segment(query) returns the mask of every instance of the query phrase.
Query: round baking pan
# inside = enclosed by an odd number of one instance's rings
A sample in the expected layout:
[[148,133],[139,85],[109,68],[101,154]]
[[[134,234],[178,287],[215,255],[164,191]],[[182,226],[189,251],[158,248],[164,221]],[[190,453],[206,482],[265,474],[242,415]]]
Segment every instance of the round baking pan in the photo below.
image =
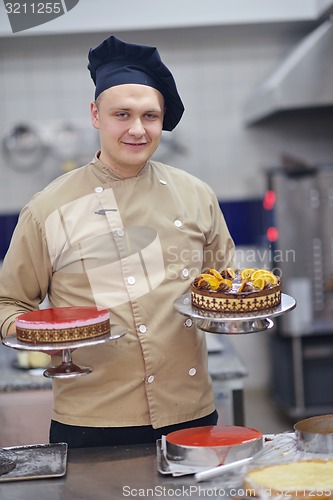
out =
[[263,440],[262,433],[255,429],[239,426],[211,426],[197,427],[179,430],[171,433],[166,436],[166,455],[168,460],[176,462],[180,462],[184,465],[212,467],[233,462],[241,459],[250,457],[262,449],[263,445]]
[[328,414],[311,417],[298,422],[294,426],[298,449],[303,451],[315,453],[332,454],[333,452],[333,414]]

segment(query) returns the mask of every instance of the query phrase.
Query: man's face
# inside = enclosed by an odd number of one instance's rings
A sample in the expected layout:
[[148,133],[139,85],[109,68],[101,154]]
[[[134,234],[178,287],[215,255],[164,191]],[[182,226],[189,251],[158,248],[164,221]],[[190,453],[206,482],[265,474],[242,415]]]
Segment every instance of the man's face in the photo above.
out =
[[91,103],[91,114],[93,126],[99,130],[101,146],[100,160],[108,167],[125,177],[135,176],[142,168],[158,147],[161,138],[164,110],[164,100],[162,94],[154,88],[136,84],[126,84],[108,88],[99,97],[96,103]]

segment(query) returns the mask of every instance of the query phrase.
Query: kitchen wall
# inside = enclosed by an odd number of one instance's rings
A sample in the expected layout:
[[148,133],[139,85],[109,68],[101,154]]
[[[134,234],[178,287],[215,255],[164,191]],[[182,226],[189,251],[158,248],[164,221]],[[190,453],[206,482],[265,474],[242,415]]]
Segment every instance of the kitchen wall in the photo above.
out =
[[[113,33],[127,41],[156,45],[165,61],[173,72],[186,107],[184,118],[172,134],[166,134],[157,158],[196,175],[212,185],[221,201],[262,197],[265,187],[264,168],[280,164],[282,154],[287,153],[311,163],[333,163],[332,116],[327,114],[304,113],[265,122],[251,127],[245,127],[243,119],[243,106],[253,88],[279,64],[294,46],[309,30],[311,26],[302,24],[286,25],[229,26],[122,32]],[[99,43],[111,33],[88,33],[45,36],[4,37],[0,41],[0,66],[1,82],[0,105],[0,139],[16,124],[31,124],[38,130],[47,149],[44,159],[30,171],[15,171],[0,149],[0,214],[16,213],[36,191],[40,190],[53,178],[71,166],[88,161],[97,147],[96,137],[90,127],[89,104],[93,94],[93,85],[86,67],[88,49]],[[267,387],[269,378],[268,342],[270,333],[232,339],[249,368],[250,374],[246,384],[253,387]],[[74,159],[58,156],[59,144],[52,133],[65,124],[76,124],[87,134],[79,153],[70,165],[66,160]]]
[[[262,171],[265,167],[280,164],[281,155],[286,152],[312,162],[331,162],[333,157],[333,144],[329,118],[314,116],[306,119],[302,116],[280,122],[276,120],[252,127],[245,127],[242,112],[245,101],[257,83],[270,73],[304,34],[303,29],[279,30],[270,26],[226,27],[122,33],[116,34],[129,41],[157,45],[164,59],[173,71],[186,107],[184,118],[172,135],[177,147],[170,154],[166,146],[171,134],[166,134],[165,143],[161,149],[160,158],[203,178],[214,187],[219,198],[226,199],[261,196],[266,185]],[[98,44],[108,33],[97,34],[1,38],[0,51],[1,93],[0,98],[0,138],[15,124],[26,123],[38,126],[49,148],[49,155],[29,173],[13,171],[0,150],[0,212],[18,210],[35,191],[40,189],[53,177],[62,172],[64,158],[57,158],[55,139],[48,136],[63,124],[74,123],[90,130],[89,104],[93,94],[93,85],[86,67],[88,48]],[[92,135],[89,141],[80,142],[83,148],[81,161],[89,159],[96,146]]]

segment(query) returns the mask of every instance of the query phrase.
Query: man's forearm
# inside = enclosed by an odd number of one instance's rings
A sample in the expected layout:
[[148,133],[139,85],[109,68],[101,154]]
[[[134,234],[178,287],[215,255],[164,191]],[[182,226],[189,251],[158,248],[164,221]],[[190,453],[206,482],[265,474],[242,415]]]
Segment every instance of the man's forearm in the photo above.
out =
[[11,323],[7,331],[7,336],[12,335],[16,333],[16,326],[14,321],[13,323]]

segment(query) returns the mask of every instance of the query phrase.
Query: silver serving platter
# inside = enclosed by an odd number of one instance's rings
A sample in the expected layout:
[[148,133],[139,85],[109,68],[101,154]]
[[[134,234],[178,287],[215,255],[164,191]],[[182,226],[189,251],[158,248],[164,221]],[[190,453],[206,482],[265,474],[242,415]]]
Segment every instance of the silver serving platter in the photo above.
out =
[[74,349],[96,345],[109,341],[119,339],[127,333],[126,329],[118,325],[111,325],[111,329],[110,332],[103,336],[91,339],[67,342],[46,343],[38,344],[29,344],[19,340],[16,335],[11,335],[3,339],[2,343],[8,347],[21,350],[48,352],[49,351],[62,351],[62,361],[59,365],[47,367],[43,374],[46,378],[71,378],[88,374],[92,372],[92,368],[87,366],[77,366],[72,360],[71,349]]
[[283,293],[281,295],[281,303],[276,307],[252,313],[222,313],[210,311],[206,311],[193,306],[191,302],[191,294],[187,293],[176,299],[173,304],[176,311],[194,321],[197,327],[201,330],[205,332],[220,334],[246,334],[264,331],[271,328],[274,324],[272,318],[282,315],[296,307],[296,300],[292,297]]

